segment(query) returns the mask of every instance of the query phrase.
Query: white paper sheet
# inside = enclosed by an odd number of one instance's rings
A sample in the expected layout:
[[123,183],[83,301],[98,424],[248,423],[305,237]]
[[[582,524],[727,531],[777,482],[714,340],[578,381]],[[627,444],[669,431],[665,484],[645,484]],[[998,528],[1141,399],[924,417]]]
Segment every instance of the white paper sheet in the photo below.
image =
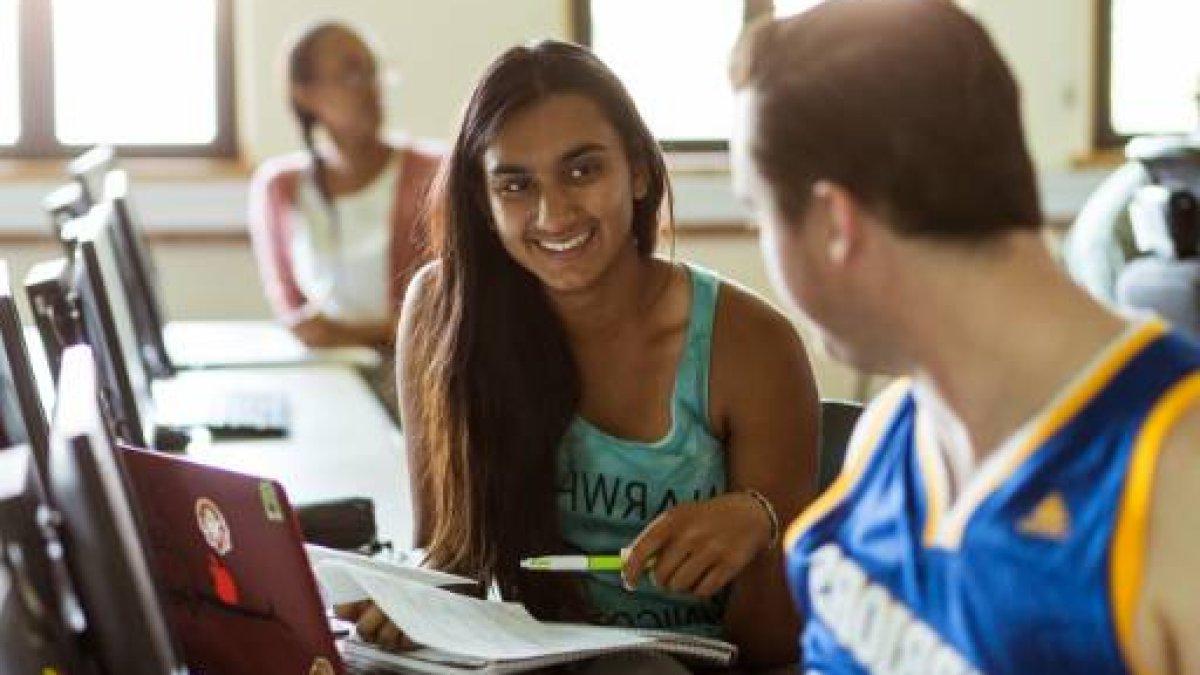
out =
[[446,652],[494,661],[530,659],[556,654],[576,652],[598,652],[649,644],[652,640],[632,632],[581,625],[540,623],[519,605],[493,602],[456,594],[442,589],[360,567],[342,566],[333,560],[321,564],[323,574],[334,576],[343,572],[342,583],[355,584],[414,642]]
[[[320,564],[329,561],[344,563],[354,567],[372,570],[388,575],[395,576],[431,586],[464,585],[473,585],[477,583],[472,579],[425,568],[389,562],[352,553],[311,544],[304,544],[312,568],[317,571]],[[322,581],[318,572],[318,581]]]

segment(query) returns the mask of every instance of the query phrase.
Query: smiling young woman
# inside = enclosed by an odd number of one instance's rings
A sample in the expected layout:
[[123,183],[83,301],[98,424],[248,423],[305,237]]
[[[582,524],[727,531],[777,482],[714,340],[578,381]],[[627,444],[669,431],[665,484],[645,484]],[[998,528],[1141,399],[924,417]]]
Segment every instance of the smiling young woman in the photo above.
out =
[[[591,53],[575,45],[550,41],[509,49],[488,68],[467,105],[457,140],[435,187],[431,237],[435,259],[412,283],[399,332],[399,381],[413,485],[418,540],[434,566],[497,583],[504,597],[521,601],[541,617],[578,619],[726,637],[739,644],[746,663],[785,663],[795,660],[796,618],[788,604],[775,540],[780,519],[791,518],[810,498],[815,473],[816,395],[806,355],[790,323],[760,299],[705,270],[654,257],[667,181],[662,155],[619,80]],[[568,578],[520,570],[520,558],[558,552],[612,553],[631,548],[624,574],[597,573]],[[389,643],[401,638],[374,609],[359,616],[362,633]]]

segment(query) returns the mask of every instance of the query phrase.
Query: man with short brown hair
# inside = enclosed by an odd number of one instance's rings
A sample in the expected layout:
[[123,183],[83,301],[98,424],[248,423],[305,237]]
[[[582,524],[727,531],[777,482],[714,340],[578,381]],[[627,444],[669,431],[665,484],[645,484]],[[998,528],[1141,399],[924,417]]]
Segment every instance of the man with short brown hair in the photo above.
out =
[[1016,82],[979,23],[946,0],[828,0],[806,13],[758,25],[741,41],[732,70],[740,117],[732,145],[737,189],[758,214],[764,255],[776,285],[814,325],[831,353],[860,368],[900,376],[862,415],[839,478],[793,525],[787,538],[790,587],[807,622],[801,638],[804,668],[817,673],[1052,673],[1200,672],[1200,547],[1195,520],[1200,504],[1200,349],[1156,320],[1129,321],[1098,304],[1064,275],[1045,248],[1034,175],[1024,143]]

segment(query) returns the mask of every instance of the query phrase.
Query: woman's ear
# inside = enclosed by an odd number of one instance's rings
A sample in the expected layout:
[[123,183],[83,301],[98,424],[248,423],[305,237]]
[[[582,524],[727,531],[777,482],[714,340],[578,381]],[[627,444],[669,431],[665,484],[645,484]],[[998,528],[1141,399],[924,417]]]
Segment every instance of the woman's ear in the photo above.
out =
[[313,93],[310,87],[299,84],[294,84],[289,87],[289,95],[292,106],[298,114],[313,114]]
[[632,183],[632,191],[634,201],[639,201],[645,198],[648,193],[649,181],[649,172],[644,162],[639,161],[633,164],[631,173]]

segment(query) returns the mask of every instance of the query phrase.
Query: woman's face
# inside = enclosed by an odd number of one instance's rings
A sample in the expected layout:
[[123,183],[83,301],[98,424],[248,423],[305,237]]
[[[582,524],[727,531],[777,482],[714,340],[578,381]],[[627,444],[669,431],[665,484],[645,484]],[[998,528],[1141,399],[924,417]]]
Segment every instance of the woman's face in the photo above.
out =
[[591,288],[622,255],[636,255],[632,237],[633,201],[646,195],[647,181],[645,169],[632,167],[617,132],[593,101],[581,94],[555,94],[515,114],[502,127],[483,155],[485,188],[496,229],[505,250],[517,262],[532,273],[552,292],[570,293]]
[[377,135],[382,123],[382,109],[378,71],[375,58],[365,43],[357,35],[336,26],[318,37],[314,46],[312,80],[293,86],[292,95],[302,109],[312,112],[320,123],[336,135],[358,137]]

